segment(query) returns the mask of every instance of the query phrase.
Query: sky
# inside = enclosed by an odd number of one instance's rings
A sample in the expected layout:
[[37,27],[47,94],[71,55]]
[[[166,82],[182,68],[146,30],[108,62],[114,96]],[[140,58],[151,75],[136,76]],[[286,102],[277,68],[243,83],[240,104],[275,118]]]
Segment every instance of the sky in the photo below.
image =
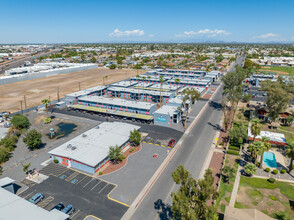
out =
[[146,1],[140,0],[38,0],[0,0],[1,11],[0,16],[1,21],[0,30],[0,43],[95,43],[150,42],[173,42],[177,43],[210,42],[294,42],[294,18],[293,14],[294,0],[191,0],[150,0]]

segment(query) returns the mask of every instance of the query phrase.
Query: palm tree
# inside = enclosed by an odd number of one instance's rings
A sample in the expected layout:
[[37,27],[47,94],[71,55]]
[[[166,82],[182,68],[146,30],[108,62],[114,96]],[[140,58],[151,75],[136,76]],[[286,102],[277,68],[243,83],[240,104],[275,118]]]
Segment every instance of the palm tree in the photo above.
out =
[[47,118],[49,118],[48,113],[48,105],[50,104],[50,100],[48,99],[44,99],[40,102],[45,105],[46,110]]
[[257,155],[261,154],[263,147],[263,146],[262,142],[258,141],[255,141],[251,146],[251,155],[254,159],[256,164],[256,159]]
[[262,126],[259,119],[252,119],[251,124],[251,128],[250,126],[251,132],[252,133],[254,137],[253,138],[253,143],[255,140],[256,136],[258,136],[260,134]]
[[226,166],[223,167],[222,171],[223,175],[225,178],[225,182],[228,182],[229,185],[231,183],[229,182],[230,180],[234,175],[234,170],[235,172],[234,168],[231,167],[226,165]]
[[287,148],[285,152],[286,156],[290,158],[289,173],[291,172],[293,168],[294,152],[294,142],[290,142],[289,144],[288,142]]
[[114,162],[115,163],[116,163],[122,159],[122,157],[121,148],[117,145],[115,146],[110,146],[109,149],[109,156],[110,160]]
[[105,84],[107,85],[107,81],[108,75],[103,76],[105,77],[105,81],[106,83]]
[[262,145],[262,149],[260,153],[261,153],[261,158],[259,166],[259,168],[262,168],[263,156],[264,152],[267,152],[271,147],[270,139],[266,137],[262,137],[262,142],[261,140]]
[[28,173],[30,165],[31,165],[29,162],[28,164],[24,164],[22,165],[23,167],[23,171],[26,173]]
[[[139,86],[138,87],[138,102],[140,99]],[[136,77],[139,81],[140,78],[140,75],[138,74],[137,73]]]
[[251,176],[256,173],[257,168],[256,167],[254,164],[249,163],[244,166],[244,171],[250,176]]
[[180,79],[178,78],[175,79],[175,84],[177,84],[177,90],[176,94],[178,94],[178,84],[180,83]]
[[[143,84],[143,92],[146,92],[144,90],[145,89],[145,85],[144,85],[146,78],[145,76],[142,77]],[[144,93],[143,94],[143,101],[144,99]],[[147,98],[146,99],[147,101]]]

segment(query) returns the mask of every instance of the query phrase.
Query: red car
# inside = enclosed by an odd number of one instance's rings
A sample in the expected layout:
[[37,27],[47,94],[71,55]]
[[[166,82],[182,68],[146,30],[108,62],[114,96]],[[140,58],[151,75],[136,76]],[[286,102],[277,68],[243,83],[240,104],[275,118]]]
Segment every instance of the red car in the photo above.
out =
[[173,147],[175,143],[175,139],[171,139],[169,143],[168,142],[168,147],[172,147],[171,148]]

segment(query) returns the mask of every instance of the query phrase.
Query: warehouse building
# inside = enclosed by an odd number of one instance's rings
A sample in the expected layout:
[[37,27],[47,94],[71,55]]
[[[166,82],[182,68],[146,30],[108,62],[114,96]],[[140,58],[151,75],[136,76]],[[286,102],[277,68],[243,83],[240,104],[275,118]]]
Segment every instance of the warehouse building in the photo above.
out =
[[56,159],[62,164],[68,167],[71,167],[88,173],[93,174],[101,169],[105,164],[109,162],[109,146],[118,146],[123,149],[125,147],[129,145],[129,139],[130,131],[137,130],[141,127],[132,124],[117,122],[104,122],[78,136],[56,148],[50,151],[49,152],[51,159]]
[[168,105],[163,105],[162,107],[155,111],[153,115],[154,117],[154,124],[157,125],[168,127],[172,126],[173,123],[176,123],[175,124],[179,122],[181,118],[181,114],[177,107]]
[[102,95],[106,94],[106,86],[97,86],[95,87],[94,87],[87,89],[72,93],[66,95],[64,100],[66,104],[70,105],[74,105],[78,103],[78,99],[82,97],[89,96],[104,96]]

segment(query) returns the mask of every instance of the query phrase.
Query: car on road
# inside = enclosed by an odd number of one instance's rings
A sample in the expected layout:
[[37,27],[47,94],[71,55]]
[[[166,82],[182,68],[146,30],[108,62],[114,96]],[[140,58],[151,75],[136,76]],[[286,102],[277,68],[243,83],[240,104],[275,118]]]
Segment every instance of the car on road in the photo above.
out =
[[63,209],[62,208],[62,212],[68,215],[71,215],[75,210],[75,208],[70,204],[68,205]]
[[61,203],[58,204],[51,209],[51,210],[55,209],[61,211],[64,207],[65,206]]
[[30,199],[29,198],[29,202],[34,203],[32,204],[36,204],[45,198],[43,194],[42,193],[38,193],[35,195]]
[[175,139],[171,139],[169,143],[168,142],[168,147],[172,147],[171,148],[173,147],[175,143]]

